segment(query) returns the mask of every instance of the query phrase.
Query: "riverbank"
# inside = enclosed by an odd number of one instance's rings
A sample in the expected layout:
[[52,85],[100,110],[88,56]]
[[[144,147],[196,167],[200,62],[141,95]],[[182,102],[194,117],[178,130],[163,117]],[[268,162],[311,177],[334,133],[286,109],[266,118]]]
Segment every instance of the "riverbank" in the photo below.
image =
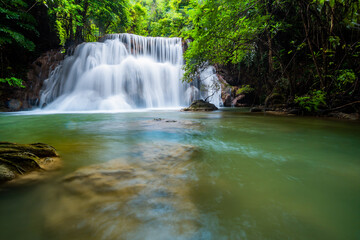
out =
[[355,121],[359,121],[360,119],[360,114],[356,112],[349,112],[333,111],[330,109],[328,109],[316,112],[307,112],[298,108],[288,108],[282,107],[284,108],[274,107],[265,107],[260,105],[253,107],[249,108],[249,111],[253,113],[258,113],[260,112],[272,115],[283,116],[306,116],[319,117],[328,118],[339,119]]

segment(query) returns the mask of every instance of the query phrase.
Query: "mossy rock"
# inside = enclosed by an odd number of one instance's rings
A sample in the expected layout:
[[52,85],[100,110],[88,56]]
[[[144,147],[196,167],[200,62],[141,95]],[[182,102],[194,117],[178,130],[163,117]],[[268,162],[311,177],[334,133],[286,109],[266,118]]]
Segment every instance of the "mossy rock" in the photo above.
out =
[[46,160],[47,158],[51,158],[58,157],[56,150],[52,147],[46,144],[41,143],[27,144],[19,144],[7,142],[0,142],[0,183],[12,180],[21,175],[29,173],[33,171],[38,171],[43,169],[42,165]]
[[5,153],[27,152],[31,153],[41,158],[46,157],[57,157],[58,155],[54,147],[51,146],[43,143],[23,144],[19,144],[7,142],[0,142],[0,154]]
[[17,175],[15,174],[13,170],[11,170],[8,166],[0,164],[0,183],[9,181],[15,179]]
[[215,106],[216,105],[210,103],[203,100],[194,100],[191,105],[187,108],[182,109],[182,111],[214,111],[219,109]]

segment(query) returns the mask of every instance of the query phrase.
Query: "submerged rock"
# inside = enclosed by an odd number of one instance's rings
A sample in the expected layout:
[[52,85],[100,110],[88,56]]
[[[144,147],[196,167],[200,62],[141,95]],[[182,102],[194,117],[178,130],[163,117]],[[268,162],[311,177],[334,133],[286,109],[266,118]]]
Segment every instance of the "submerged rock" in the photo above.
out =
[[0,184],[14,179],[20,176],[36,171],[47,170],[51,170],[57,168],[59,165],[59,160],[58,155],[54,147],[42,143],[26,144],[19,144],[7,142],[0,142]]
[[197,129],[202,126],[199,122],[187,120],[176,120],[170,119],[156,118],[152,120],[146,120],[137,122],[136,124],[136,128],[139,129],[139,128],[144,129],[158,130],[175,133],[176,132],[181,132],[188,129]]
[[290,109],[287,113],[289,114],[298,115],[302,112],[301,111],[300,109],[293,108],[295,109]]
[[250,112],[256,113],[258,112],[262,112],[275,111],[275,108],[270,107],[266,108],[265,107],[260,105],[261,106],[257,106],[250,108]]
[[328,115],[331,117],[337,118],[339,119],[354,120],[352,121],[356,120],[360,120],[360,114],[358,113],[350,113],[336,112],[332,112]]
[[53,196],[54,199],[49,201],[48,209],[45,208],[47,229],[58,233],[58,228],[62,229],[60,239],[77,239],[80,234],[85,239],[175,239],[193,239],[199,227],[197,222],[198,216],[197,208],[191,200],[191,190],[189,182],[191,178],[192,161],[190,161],[195,150],[191,145],[160,143],[139,144],[135,147],[130,157],[112,160],[105,163],[84,167],[65,177],[61,180],[60,184],[49,197]]
[[218,110],[218,109],[215,105],[210,103],[203,100],[194,100],[191,105],[187,108],[182,109],[182,111],[211,111]]
[[16,99],[10,99],[7,103],[7,105],[10,111],[18,111],[20,110],[22,106],[22,102],[20,100]]
[[252,107],[250,110],[250,112],[263,112],[264,110],[264,108],[260,107]]

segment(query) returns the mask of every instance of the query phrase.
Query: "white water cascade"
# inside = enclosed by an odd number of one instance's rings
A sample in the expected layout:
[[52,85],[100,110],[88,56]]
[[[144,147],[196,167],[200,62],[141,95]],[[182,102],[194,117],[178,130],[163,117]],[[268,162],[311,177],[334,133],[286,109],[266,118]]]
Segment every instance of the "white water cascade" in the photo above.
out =
[[[163,38],[145,37],[129,34],[112,34],[105,37],[104,42],[86,43],[79,45],[72,56],[67,57],[50,75],[44,84],[40,99],[40,106],[45,107],[46,110],[65,111],[116,111],[140,108],[174,108],[189,105],[194,98],[199,98],[201,93],[196,87],[182,81],[183,51],[181,38]],[[190,89],[194,90],[196,94],[188,94]],[[213,102],[218,106],[218,102]]]
[[200,77],[200,98],[205,99],[212,103],[218,107],[223,105],[221,97],[221,85],[217,76],[215,68],[212,66],[208,66],[205,70],[201,72]]

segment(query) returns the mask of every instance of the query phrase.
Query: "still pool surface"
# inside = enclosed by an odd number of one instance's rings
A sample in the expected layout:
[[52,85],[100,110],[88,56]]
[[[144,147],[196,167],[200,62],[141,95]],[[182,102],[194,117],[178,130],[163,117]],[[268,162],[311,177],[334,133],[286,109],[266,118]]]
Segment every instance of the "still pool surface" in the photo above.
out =
[[[161,111],[122,113],[25,115],[14,114],[0,114],[0,141],[24,143],[44,142],[55,147],[62,157],[64,166],[57,174],[44,182],[0,191],[0,239],[42,240],[53,239],[284,239],[360,239],[360,123],[354,122],[309,118],[267,116],[230,110],[208,113],[186,113],[175,111]],[[155,121],[155,117],[166,120]]]

